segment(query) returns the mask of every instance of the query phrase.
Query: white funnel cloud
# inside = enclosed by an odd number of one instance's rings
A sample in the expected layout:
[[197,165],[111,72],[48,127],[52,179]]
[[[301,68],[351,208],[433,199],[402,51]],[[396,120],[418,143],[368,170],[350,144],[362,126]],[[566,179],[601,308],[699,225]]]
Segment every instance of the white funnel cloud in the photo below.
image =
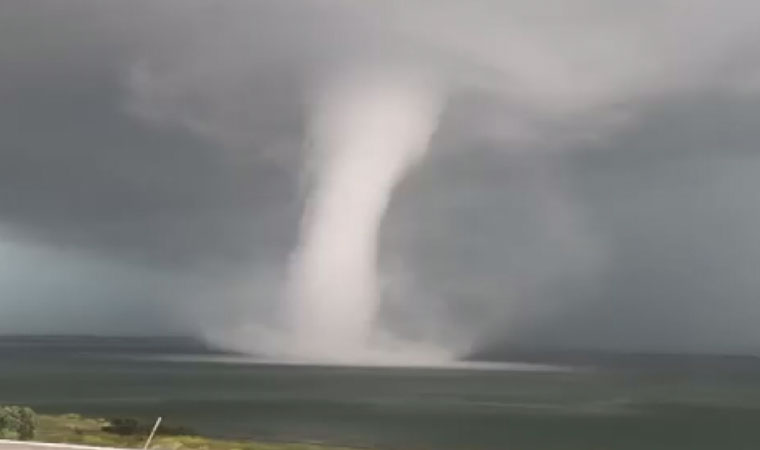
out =
[[363,74],[340,79],[322,90],[314,107],[311,134],[315,173],[302,226],[300,247],[296,250],[292,272],[292,308],[294,351],[298,357],[325,360],[364,360],[372,353],[376,314],[380,300],[378,284],[377,245],[379,228],[395,187],[409,169],[424,156],[436,127],[441,106],[441,95],[435,87],[419,78],[395,74]]
[[[212,326],[227,346],[273,357],[350,358],[376,348],[375,311],[378,305],[376,237],[392,188],[414,162],[423,157],[440,99],[435,88],[382,65],[389,61],[410,61],[447,82],[447,118],[433,151],[458,153],[462,161],[480,150],[503,150],[505,160],[544,167],[523,171],[526,186],[515,198],[526,199],[526,224],[545,216],[544,226],[530,231],[536,242],[520,246],[521,252],[478,258],[486,267],[499,267],[487,274],[470,267],[467,255],[453,255],[447,272],[434,271],[435,261],[421,260],[415,265],[420,293],[402,296],[436,327],[474,341],[487,335],[491,318],[500,332],[515,325],[545,327],[531,318],[540,316],[549,324],[575,305],[563,295],[555,303],[544,293],[564,284],[570,271],[578,285],[600,286],[608,268],[606,234],[596,231],[593,215],[586,217],[583,198],[574,199],[572,186],[562,186],[563,158],[545,157],[548,151],[616,147],[603,142],[652,107],[695,94],[757,93],[759,3],[746,0],[667,0],[645,3],[620,0],[544,0],[391,0],[368,2],[266,0],[228,3],[209,14],[209,1],[166,1],[103,11],[109,26],[98,26],[127,38],[133,60],[124,76],[129,94],[124,105],[132,115],[173,128],[178,125],[219,145],[221,168],[262,182],[241,185],[247,192],[279,189],[279,184],[259,174],[276,163],[288,179],[301,156],[293,142],[301,139],[302,98],[318,74],[342,67],[379,67],[381,71],[344,77],[325,87],[310,111],[316,170],[298,247],[281,278],[285,244],[257,251],[242,282],[213,285],[217,290],[197,302],[228,295],[236,300],[216,302],[193,319],[205,323],[209,314],[223,317]],[[450,213],[432,216],[438,222],[468,211],[466,201],[501,220],[500,206],[484,187],[465,197],[442,198],[444,192],[469,192],[468,187],[442,177],[432,194],[445,200]],[[234,238],[246,239],[268,230],[273,211],[291,217],[278,193],[256,204],[256,227]],[[435,224],[443,239],[470,248],[465,228]],[[288,300],[288,328],[270,327],[283,296]],[[502,228],[497,236],[501,246],[522,236],[519,229]],[[410,246],[424,238],[413,230],[403,231]],[[431,209],[409,215],[420,221],[430,220]],[[291,221],[281,220],[282,229],[289,234]],[[465,298],[472,304],[463,309],[456,305]],[[452,313],[435,314],[436,304]],[[417,319],[403,315],[404,325]]]

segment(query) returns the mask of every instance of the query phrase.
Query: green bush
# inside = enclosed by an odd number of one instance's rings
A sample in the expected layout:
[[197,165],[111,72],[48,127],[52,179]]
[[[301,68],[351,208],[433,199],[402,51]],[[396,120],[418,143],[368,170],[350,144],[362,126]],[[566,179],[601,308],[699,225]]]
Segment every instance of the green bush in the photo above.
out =
[[0,438],[7,439],[30,440],[34,438],[36,429],[36,416],[33,410],[27,407],[15,406],[0,406]]
[[142,432],[143,427],[136,419],[128,418],[114,418],[110,420],[108,425],[102,427],[103,431],[110,433],[124,436],[138,434]]
[[[143,435],[147,435],[152,431],[153,424],[141,422],[133,418],[112,418],[100,430],[109,433],[124,436]],[[157,430],[157,435],[164,435],[168,436],[175,435],[190,435],[195,434],[192,429],[182,426],[173,426],[162,423]]]

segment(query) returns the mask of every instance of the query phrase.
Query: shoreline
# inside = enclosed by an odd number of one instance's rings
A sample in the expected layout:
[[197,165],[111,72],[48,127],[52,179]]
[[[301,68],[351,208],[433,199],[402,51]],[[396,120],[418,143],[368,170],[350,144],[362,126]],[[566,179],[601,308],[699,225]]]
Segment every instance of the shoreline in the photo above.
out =
[[[83,416],[75,413],[58,415],[37,414],[37,431],[34,439],[29,441],[7,441],[18,445],[31,444],[45,446],[52,448],[72,448],[76,446],[87,449],[92,448],[129,449],[143,448],[149,435],[141,428],[133,433],[116,433],[105,429],[113,425],[114,421],[101,418]],[[319,443],[289,442],[275,442],[259,440],[224,439],[204,436],[180,427],[176,427],[177,432],[170,428],[166,432],[159,429],[148,448],[166,450],[358,450],[357,447],[338,446]]]

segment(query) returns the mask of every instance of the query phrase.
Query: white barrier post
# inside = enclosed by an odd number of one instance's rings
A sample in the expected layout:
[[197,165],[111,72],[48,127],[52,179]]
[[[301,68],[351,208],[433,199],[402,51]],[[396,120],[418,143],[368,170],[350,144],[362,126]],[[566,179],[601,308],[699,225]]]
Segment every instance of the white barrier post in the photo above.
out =
[[149,446],[149,445],[153,438],[162,420],[162,417],[158,417],[158,418],[146,442],[143,448],[143,450],[147,450]]

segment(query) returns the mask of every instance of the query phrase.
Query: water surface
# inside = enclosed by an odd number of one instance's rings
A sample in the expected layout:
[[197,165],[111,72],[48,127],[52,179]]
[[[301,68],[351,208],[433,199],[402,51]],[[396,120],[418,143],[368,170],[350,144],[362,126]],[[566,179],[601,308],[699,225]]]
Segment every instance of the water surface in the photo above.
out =
[[22,403],[47,413],[75,412],[105,417],[136,416],[151,419],[161,415],[170,423],[183,425],[212,436],[293,441],[314,441],[393,449],[566,449],[645,450],[760,449],[760,367],[756,364],[709,365],[710,370],[669,366],[667,370],[629,367],[611,369],[587,367],[576,370],[531,370],[530,366],[520,366],[521,370],[484,370],[461,367],[447,369],[315,367],[255,364],[236,358],[211,356],[208,350],[187,340],[28,339],[0,338],[0,404]]

